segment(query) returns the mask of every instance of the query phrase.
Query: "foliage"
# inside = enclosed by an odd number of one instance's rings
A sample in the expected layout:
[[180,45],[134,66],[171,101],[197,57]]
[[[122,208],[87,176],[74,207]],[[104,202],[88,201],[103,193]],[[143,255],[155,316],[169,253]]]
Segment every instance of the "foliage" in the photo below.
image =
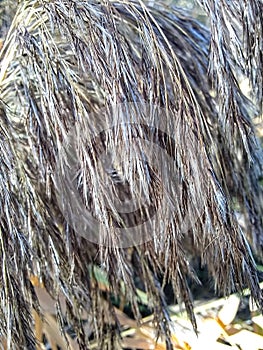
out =
[[[32,309],[41,314],[34,281],[35,275],[55,301],[59,328],[64,332],[66,323],[75,329],[79,348],[85,349],[92,336],[97,340],[97,349],[120,349],[120,324],[110,296],[118,296],[130,304],[135,320],[140,323],[141,317],[135,279],[144,285],[157,334],[164,336],[167,349],[172,349],[171,324],[163,290],[165,284],[170,281],[178,302],[183,302],[194,327],[196,323],[187,276],[197,279],[188,261],[189,253],[201,256],[215,282],[215,290],[228,294],[248,286],[260,309],[263,303],[255,266],[248,242],[258,255],[262,256],[262,190],[258,181],[262,171],[262,155],[254,131],[252,120],[262,108],[262,0],[245,1],[209,0],[199,1],[210,18],[211,32],[177,8],[171,8],[154,2],[154,6],[141,1],[49,1],[27,0],[11,7],[7,18],[13,18],[6,33],[0,55],[1,142],[0,195],[1,208],[0,229],[1,278],[0,331],[8,349],[33,349],[35,342]],[[204,214],[186,235],[177,229],[177,215],[163,236],[156,234],[151,242],[128,249],[107,248],[93,244],[78,236],[65,220],[60,212],[55,194],[56,184],[54,176],[58,152],[72,125],[82,125],[92,112],[99,117],[100,107],[127,101],[138,105],[141,101],[154,103],[174,112],[178,133],[176,148],[179,174],[185,190],[184,196],[176,209],[176,214],[184,215],[185,202],[195,204],[195,189],[201,186]],[[93,164],[84,143],[79,145],[83,161],[79,178],[84,190],[87,185],[103,208],[103,196],[107,195],[105,187],[97,187],[92,173],[99,167],[97,158]],[[248,77],[251,87],[251,100],[241,93],[238,82],[244,76]],[[234,199],[238,202],[239,210],[246,222],[246,239],[231,204]],[[98,265],[107,276],[109,286],[103,291],[96,270]],[[198,178],[191,175],[197,156],[202,165]],[[185,146],[192,137],[198,144],[199,155]],[[90,336],[85,330],[83,311],[95,331]],[[128,179],[136,168],[136,164],[127,168]],[[9,2],[1,1],[0,7],[8,12]],[[120,140],[114,137],[108,142],[116,146]],[[122,161],[129,164],[128,154]],[[140,176],[143,182],[146,174],[142,172]]]

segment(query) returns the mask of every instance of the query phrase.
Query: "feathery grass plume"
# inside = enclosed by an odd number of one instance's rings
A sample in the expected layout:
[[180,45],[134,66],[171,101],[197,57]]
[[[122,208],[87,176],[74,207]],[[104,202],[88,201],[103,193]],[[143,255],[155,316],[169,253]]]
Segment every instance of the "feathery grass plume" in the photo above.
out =
[[[85,334],[81,311],[85,309],[92,320],[93,335],[98,341],[98,349],[120,349],[119,327],[110,295],[120,296],[130,303],[135,319],[141,319],[135,282],[135,275],[144,284],[159,334],[166,337],[167,349],[171,348],[169,319],[163,289],[166,282],[171,282],[178,301],[185,303],[189,316],[196,328],[187,276],[197,279],[189,263],[187,252],[189,239],[193,242],[192,250],[201,255],[215,281],[215,288],[227,294],[248,285],[257,304],[262,308],[262,299],[254,262],[246,239],[239,226],[230,202],[235,196],[240,201],[240,210],[246,217],[252,246],[260,253],[262,246],[262,190],[257,182],[261,169],[261,155],[251,121],[256,107],[242,95],[237,82],[239,74],[244,73],[248,75],[256,92],[254,104],[262,104],[262,16],[262,2],[201,1],[211,19],[211,33],[181,10],[154,3],[154,8],[141,1],[46,1],[29,0],[21,1],[7,33],[0,56],[1,142],[1,218],[0,222],[1,280],[0,334],[7,339],[8,348],[30,349],[35,345],[30,307],[40,310],[35,292],[30,282],[30,275],[37,276],[55,301],[61,332],[68,323],[75,329],[80,348],[87,348],[90,338]],[[104,247],[85,240],[69,226],[61,213],[56,195],[55,173],[60,152],[71,128],[75,125],[84,131],[78,140],[78,156],[82,160],[77,179],[85,204],[93,206],[102,222],[111,219],[106,209],[107,189],[94,175],[99,171],[100,163],[96,153],[96,143],[92,153],[87,152],[86,143],[89,139],[85,126],[92,114],[100,121],[101,108],[108,110],[118,103],[133,103],[136,112],[126,114],[126,124],[131,125],[141,117],[140,105],[144,102],[160,106],[173,116],[176,133],[171,148],[178,166],[178,182],[183,191],[175,205],[173,219],[162,234],[154,231],[151,241],[129,249],[121,249],[114,246]],[[124,176],[131,181],[137,171],[141,186],[147,195],[147,173],[138,163],[144,148],[131,148],[123,156]],[[200,219],[193,218],[191,230],[186,233],[180,231],[180,219],[190,207],[194,214],[197,194],[201,197],[203,207]],[[133,133],[128,127],[125,136],[120,139],[118,133],[110,133],[103,144],[106,150],[132,144]],[[96,265],[102,266],[108,277],[109,285],[107,293],[102,292],[94,272]],[[108,223],[104,233],[112,244],[115,239],[115,228]],[[244,34],[244,41],[239,40],[237,21]],[[209,44],[213,64],[208,77],[209,57]],[[137,132],[143,135],[146,130],[138,123]],[[66,298],[65,309],[61,304],[60,294]],[[216,88],[216,97],[211,93]],[[105,298],[109,307],[105,309]],[[234,43],[229,45],[230,36]]]
[[[252,127],[250,117],[262,113],[263,69],[262,41],[263,29],[263,4],[262,0],[242,1],[225,1],[203,0],[198,2],[205,10],[210,20],[211,31],[209,72],[217,95],[216,99],[218,107],[219,123],[223,133],[223,148],[228,147],[222,151],[221,159],[223,172],[220,178],[227,179],[224,189],[228,188],[232,194],[245,209],[246,223],[250,241],[255,250],[262,256],[262,218],[259,214],[262,210],[262,204],[261,191],[258,179],[262,176],[262,164],[260,147],[255,139],[250,137]],[[250,101],[245,99],[241,93],[237,82],[244,77],[248,78],[250,88]]]

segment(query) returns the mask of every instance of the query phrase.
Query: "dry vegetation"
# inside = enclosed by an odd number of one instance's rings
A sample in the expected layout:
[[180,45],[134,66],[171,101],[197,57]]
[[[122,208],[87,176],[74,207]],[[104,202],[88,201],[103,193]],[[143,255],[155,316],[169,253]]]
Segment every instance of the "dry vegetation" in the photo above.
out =
[[[211,31],[204,27],[182,10],[154,2],[132,1],[83,1],[61,0],[45,1],[31,0],[15,2],[5,0],[0,2],[1,19],[0,86],[0,209],[0,335],[4,349],[43,349],[43,335],[52,348],[107,349],[133,348],[148,349],[212,349],[227,347],[250,349],[262,348],[262,317],[256,314],[255,308],[262,310],[263,300],[256,267],[251,250],[261,260],[263,241],[263,207],[261,182],[262,172],[262,151],[254,132],[253,120],[262,110],[263,59],[262,48],[263,29],[262,24],[263,0],[198,0],[209,17]],[[127,101],[138,105],[143,101],[156,104],[173,113],[179,136],[174,145],[179,177],[185,191],[176,209],[173,221],[168,224],[164,235],[153,232],[153,241],[127,249],[110,248],[93,244],[80,236],[70,227],[59,210],[55,193],[57,185],[54,176],[59,151],[72,125],[82,126],[92,112],[99,117],[100,108]],[[235,295],[227,302],[219,300],[213,312],[207,305],[201,318],[198,313],[203,309],[193,305],[189,279],[199,282],[191,263],[191,256],[200,256],[214,282],[215,291],[227,295],[249,289],[256,306],[251,309],[253,323],[246,327],[235,319],[239,298]],[[99,161],[91,158],[85,150],[85,139],[80,138],[80,153],[82,162],[78,179],[85,199],[87,187],[91,195],[86,200],[104,210],[107,188],[97,185],[94,177]],[[203,214],[185,235],[178,228],[178,216],[183,216],[187,205],[196,203],[195,192],[201,185],[202,189]],[[168,307],[164,290],[167,283],[171,286],[177,302],[181,304],[191,322]],[[243,96],[238,83],[245,77],[249,80],[250,90],[248,97]],[[127,178],[132,178],[134,170],[139,168],[135,156],[133,165],[126,168]],[[203,167],[195,178],[191,175],[197,159]],[[198,145],[198,155],[189,146],[189,134]],[[253,348],[249,339],[252,330],[260,343]],[[108,141],[111,145],[118,145],[120,140],[114,134]],[[109,241],[114,241],[114,227],[108,231]],[[152,315],[145,320],[142,305]],[[139,181],[145,182],[146,175],[141,169]],[[122,163],[130,165],[128,155],[124,155]],[[196,339],[190,324],[201,335]],[[238,217],[244,221],[241,226]]]
[[[184,306],[170,306],[168,309],[170,314],[171,338],[173,349],[186,350],[230,350],[234,349],[239,350],[257,350],[262,348],[263,344],[263,317],[261,311],[256,307],[251,298],[249,299],[250,294],[249,290],[244,290],[242,299],[238,294],[233,294],[228,298],[214,299],[207,302],[201,301],[196,301],[194,309],[197,321],[198,332],[194,332],[192,325],[187,316]],[[152,315],[142,318],[139,325],[119,308],[115,308],[115,314],[121,327],[121,341],[120,345],[124,349],[166,350],[166,345],[164,337],[158,337],[158,331]],[[49,344],[48,348],[55,349],[57,345],[63,350],[68,348],[76,350],[80,348],[71,332],[66,333],[66,340],[60,332],[59,326],[55,319],[56,312],[53,301],[43,287],[38,285],[35,280],[34,285],[44,313],[44,323],[36,314],[36,335],[42,345],[38,349],[45,349],[43,342],[43,336],[45,333],[46,345]],[[87,314],[83,313],[82,317],[85,322],[85,333],[90,335],[93,331],[92,323]],[[141,303],[148,305],[148,302],[146,294],[137,289],[137,293],[141,296]],[[94,349],[100,348],[97,340],[91,340],[89,348]],[[99,287],[103,290],[108,288],[108,283],[101,283]],[[65,306],[65,301],[64,296],[60,295],[61,304]],[[114,324],[114,319],[109,317],[108,322]],[[110,342],[110,337],[105,337],[105,341]]]

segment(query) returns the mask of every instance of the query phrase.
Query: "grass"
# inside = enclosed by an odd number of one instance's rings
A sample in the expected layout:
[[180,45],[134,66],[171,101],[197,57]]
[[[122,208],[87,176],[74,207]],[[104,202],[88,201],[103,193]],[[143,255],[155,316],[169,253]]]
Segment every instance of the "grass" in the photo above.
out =
[[[190,258],[198,255],[214,282],[215,291],[227,295],[249,288],[258,308],[263,306],[262,293],[252,252],[262,258],[263,214],[262,188],[258,180],[262,177],[262,153],[252,120],[262,112],[262,2],[258,0],[243,1],[211,0],[198,1],[207,15],[211,27],[207,28],[181,9],[154,2],[154,6],[144,1],[48,1],[28,0],[17,2],[0,1],[1,14],[0,89],[0,209],[0,284],[0,335],[7,349],[34,349],[43,332],[54,343],[65,349],[65,339],[75,349],[85,349],[90,341],[92,347],[100,349],[119,349],[123,340],[143,343],[153,347],[158,333],[158,347],[169,350],[176,346],[194,346],[174,331],[164,291],[166,284],[171,284],[177,302],[184,306],[194,329],[197,333],[199,325],[189,285],[189,278],[199,283]],[[137,178],[145,196],[151,192],[147,178],[155,187],[154,198],[159,198],[162,186],[155,172],[139,162],[145,152],[141,142],[134,148],[134,131],[131,126],[136,122],[138,135],[145,135],[145,126],[151,122],[141,109],[142,103],[161,108],[170,123],[168,129],[176,141],[166,145],[177,165],[178,187],[182,189],[182,196],[176,201],[172,221],[163,221],[164,231],[152,230],[152,241],[123,250],[111,243],[119,243],[115,222],[121,224],[120,218],[109,198],[109,189],[98,177],[100,162],[98,145],[90,140],[91,136],[87,124],[103,122],[102,108],[108,112],[120,104],[133,104],[135,112],[125,114],[127,128],[118,133],[107,133],[104,150],[121,149],[121,166],[112,163],[109,173],[113,179],[116,173],[138,198],[140,193],[134,185]],[[110,244],[105,246],[88,241],[72,227],[63,215],[57,195],[58,186],[66,180],[55,176],[57,165],[61,164],[60,151],[67,142],[72,128],[78,129],[77,152],[80,165],[76,176],[77,190],[86,206],[91,208],[105,225],[102,232]],[[187,208],[196,209],[199,194],[204,211],[187,233],[178,228]],[[228,342],[231,335],[216,314],[211,323],[216,324],[218,337],[213,339],[215,344],[219,338],[218,326]],[[150,323],[145,325],[140,307],[145,302],[153,315]],[[244,96],[239,83],[246,76],[251,90]],[[232,206],[233,197],[244,223],[242,227]],[[130,305],[134,320],[123,314],[124,305]],[[42,310],[41,292],[44,296],[49,311]],[[175,185],[167,196],[178,198]],[[68,326],[77,337],[67,335]],[[113,304],[118,299],[120,310]],[[68,169],[65,161],[61,169]],[[65,200],[62,205],[73,205]],[[236,324],[230,321],[236,332]]]

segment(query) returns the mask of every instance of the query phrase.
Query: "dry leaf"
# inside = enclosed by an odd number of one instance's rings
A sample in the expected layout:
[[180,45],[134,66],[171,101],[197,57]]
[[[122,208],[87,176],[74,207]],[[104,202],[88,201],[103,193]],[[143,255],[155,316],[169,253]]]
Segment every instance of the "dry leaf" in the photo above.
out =
[[218,316],[219,320],[225,325],[229,325],[234,320],[240,304],[240,298],[235,294],[233,294],[227,299],[222,309],[219,311]]
[[241,330],[241,331],[233,335],[229,336],[230,341],[240,346],[241,346],[242,350],[258,350],[263,348],[263,337],[255,333],[251,332],[247,330]]

